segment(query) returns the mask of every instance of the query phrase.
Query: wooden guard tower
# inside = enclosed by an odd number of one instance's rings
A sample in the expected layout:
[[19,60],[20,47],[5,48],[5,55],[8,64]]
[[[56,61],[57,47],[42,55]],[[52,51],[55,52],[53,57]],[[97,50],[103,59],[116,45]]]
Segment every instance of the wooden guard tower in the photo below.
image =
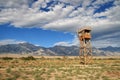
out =
[[91,35],[90,31],[91,33],[91,28],[90,27],[86,27],[84,28],[83,28],[79,30],[78,31],[78,37],[80,41],[80,52],[79,50],[80,63],[84,64],[88,64],[91,63],[92,59],[92,48],[90,40],[91,40]]

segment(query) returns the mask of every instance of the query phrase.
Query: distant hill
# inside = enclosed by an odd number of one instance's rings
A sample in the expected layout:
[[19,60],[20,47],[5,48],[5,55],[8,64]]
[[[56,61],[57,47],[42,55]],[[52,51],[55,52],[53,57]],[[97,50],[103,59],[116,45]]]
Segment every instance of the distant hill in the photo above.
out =
[[120,52],[120,47],[115,47],[109,46],[105,48],[99,48],[99,50],[107,51],[114,52]]
[[[71,47],[65,46],[56,46],[48,48],[43,47],[39,46],[36,46],[32,44],[28,43],[22,43],[18,44],[14,44],[2,45],[0,47],[0,54],[5,54],[9,53],[16,54],[25,54],[38,55],[42,55],[46,56],[44,55],[53,56],[78,56],[79,54],[79,47],[75,46],[69,46]],[[109,46],[105,48],[92,48],[93,50],[93,55],[96,56],[120,56],[120,47],[113,47]]]
[[15,44],[1,45],[0,48],[0,54],[10,53],[17,54],[25,54],[38,55],[57,55],[49,49],[43,47],[32,45],[34,44],[26,43],[18,43],[20,44]]
[[66,46],[56,46],[49,48],[50,50],[58,54],[59,55],[67,55],[74,56],[79,54],[79,47],[75,46],[68,47]]
[[21,43],[19,44],[15,44],[1,45],[0,48],[0,53],[17,53],[15,54],[20,53],[28,53],[36,51],[41,47],[34,46],[33,44],[27,43]]

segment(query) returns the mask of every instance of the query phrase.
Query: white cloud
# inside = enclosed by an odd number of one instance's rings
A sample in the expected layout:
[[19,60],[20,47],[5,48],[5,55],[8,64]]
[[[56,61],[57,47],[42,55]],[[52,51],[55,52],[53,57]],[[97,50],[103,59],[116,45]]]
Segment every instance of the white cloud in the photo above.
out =
[[[28,7],[29,5],[33,0],[0,0],[0,8],[15,8]],[[21,7],[21,5],[22,5],[22,6]]]
[[[94,40],[100,40],[104,39],[113,38],[112,41],[114,38],[112,37],[118,37],[119,39],[120,33],[120,32],[113,32],[115,33],[110,33],[107,35],[100,36]],[[119,41],[119,40],[118,39],[118,41]]]
[[69,41],[63,41],[55,43],[54,46],[79,46],[79,41],[76,35],[73,40],[70,42],[71,41],[67,42]]
[[7,39],[5,40],[0,40],[0,45],[1,45],[14,44],[25,43],[25,41],[19,41],[12,39]]
[[70,46],[72,45],[68,42],[58,42],[53,45],[55,46]]
[[[0,13],[0,23],[5,23],[9,22],[16,27],[39,27],[45,29],[51,29],[64,31],[71,32],[75,32],[76,30],[77,29],[83,26],[89,25],[94,27],[92,28],[98,29],[98,25],[101,26],[108,24],[106,25],[116,24],[116,22],[120,23],[119,16],[120,16],[119,12],[120,6],[118,6],[118,5],[107,10],[103,12],[94,14],[94,10],[95,10],[94,6],[92,7],[87,7],[85,8],[84,6],[88,6],[90,4],[98,5],[98,3],[101,4],[108,2],[110,0],[104,0],[106,1],[100,0],[98,0],[93,3],[92,3],[89,1],[86,2],[86,0],[85,1],[79,0],[74,1],[70,0],[71,1],[67,0],[64,1],[60,0],[60,1],[68,3],[75,3],[73,4],[81,3],[83,6],[78,8],[79,9],[74,10],[75,7],[70,5],[68,5],[65,7],[64,8],[65,4],[63,3],[56,4],[53,6],[49,6],[52,8],[51,10],[47,12],[43,11],[40,10],[40,7],[48,2],[50,1],[43,0],[39,0],[33,3],[31,8],[16,8],[2,9]],[[19,5],[20,3],[20,2],[16,0],[15,1],[13,0],[12,3],[14,3],[18,2]],[[106,16],[106,18],[100,19],[101,16]],[[103,31],[105,29],[104,27]],[[37,11],[36,9],[37,7]],[[113,13],[114,12],[116,13]],[[114,22],[111,22],[112,21]]]
[[57,0],[65,3],[75,4],[74,5],[82,3],[82,0]]
[[118,38],[107,38],[105,39],[101,39],[92,41],[92,46],[99,48],[111,46],[116,47],[120,47],[119,43],[120,45],[120,41],[118,40],[116,39]]
[[[49,29],[57,30],[66,31],[66,32],[69,31],[73,32],[74,31],[78,28],[79,24],[78,26],[79,20],[75,19],[71,19],[67,18],[69,19],[61,19],[53,22],[45,25],[44,28]],[[74,29],[74,30],[73,31],[73,29]]]
[[112,1],[114,0],[97,0],[92,4],[97,5],[99,5],[104,4],[108,2]]
[[38,11],[40,8],[44,8],[47,7],[47,3],[51,1],[49,0],[39,0],[35,2],[32,4],[32,9],[34,9]]
[[83,6],[84,8],[89,5],[91,4],[92,0],[57,0],[65,3],[68,3],[72,5],[73,6]]
[[120,32],[118,32],[120,29],[117,31],[116,29],[116,32],[107,33],[107,35],[104,35],[104,32],[103,35],[99,36],[98,34],[98,37],[92,40],[93,47],[94,46],[99,48],[102,47],[112,46],[115,47],[120,47],[120,40],[119,42],[120,38]]
[[[46,4],[52,0],[39,0],[33,3],[32,4],[33,0],[0,0],[0,7],[4,7],[5,8],[0,8],[1,9],[0,14],[0,24],[6,23],[10,23],[10,24],[15,26],[16,27],[28,27],[26,28],[33,27],[37,27],[45,29],[55,30],[69,32],[76,32],[76,30],[84,26],[91,26],[92,28],[92,32],[95,34],[100,34],[96,38],[103,35],[107,36],[108,35],[112,32],[119,32],[120,28],[120,9],[119,0],[97,0],[93,2],[92,1],[92,0],[53,0],[55,2],[50,6],[49,6]],[[94,13],[95,10],[99,8],[100,8],[100,6],[105,4],[106,3],[111,2],[109,1],[113,1],[114,6],[111,6],[111,8],[105,9],[105,11],[98,13]],[[40,10],[41,6],[43,8],[48,7],[46,8],[50,10],[48,11]],[[67,42],[66,45],[69,44],[71,44],[71,42]],[[68,3],[71,5],[66,5],[66,3]],[[31,6],[28,5],[32,2]],[[113,44],[117,44],[119,43],[115,43]],[[56,1],[57,1],[59,2],[57,3]],[[62,42],[63,43],[65,44],[66,43]],[[80,7],[77,6],[82,6]]]

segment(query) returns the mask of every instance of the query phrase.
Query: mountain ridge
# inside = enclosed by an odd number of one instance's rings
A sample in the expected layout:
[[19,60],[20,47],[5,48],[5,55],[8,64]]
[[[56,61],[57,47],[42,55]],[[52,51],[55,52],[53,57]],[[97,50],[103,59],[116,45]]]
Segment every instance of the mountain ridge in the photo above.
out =
[[[17,44],[13,44],[1,45],[0,48],[0,54],[5,54],[9,53],[16,54],[28,54],[35,55],[50,56],[78,56],[79,54],[79,47],[77,46],[55,46],[47,48],[45,47],[40,46],[36,46],[32,44],[28,43],[21,43]],[[93,56],[120,56],[120,47],[115,47],[109,46],[105,48],[97,48],[93,47],[92,50],[93,48]]]

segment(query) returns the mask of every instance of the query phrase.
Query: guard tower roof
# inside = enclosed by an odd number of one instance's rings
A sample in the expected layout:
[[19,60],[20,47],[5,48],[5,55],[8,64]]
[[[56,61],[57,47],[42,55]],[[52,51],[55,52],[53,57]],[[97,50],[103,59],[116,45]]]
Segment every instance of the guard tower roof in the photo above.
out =
[[82,33],[81,32],[86,30],[88,31],[91,31],[91,27],[85,27],[80,29],[79,28],[78,33]]

